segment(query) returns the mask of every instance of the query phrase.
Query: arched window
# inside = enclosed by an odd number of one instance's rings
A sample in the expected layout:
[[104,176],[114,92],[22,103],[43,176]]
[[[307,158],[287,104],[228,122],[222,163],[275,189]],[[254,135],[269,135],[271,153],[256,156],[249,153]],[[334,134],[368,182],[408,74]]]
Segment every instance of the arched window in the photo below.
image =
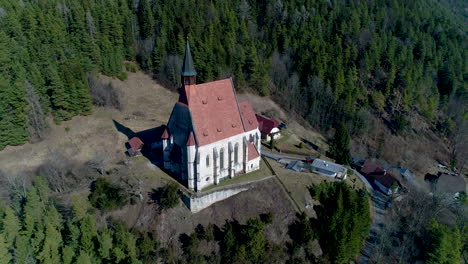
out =
[[236,143],[234,149],[234,163],[237,164],[238,162],[238,151],[239,145],[240,144]]
[[208,154],[206,157],[206,167],[209,167],[210,163],[210,159]]
[[224,169],[224,148],[221,148],[220,153],[220,168],[223,169]]

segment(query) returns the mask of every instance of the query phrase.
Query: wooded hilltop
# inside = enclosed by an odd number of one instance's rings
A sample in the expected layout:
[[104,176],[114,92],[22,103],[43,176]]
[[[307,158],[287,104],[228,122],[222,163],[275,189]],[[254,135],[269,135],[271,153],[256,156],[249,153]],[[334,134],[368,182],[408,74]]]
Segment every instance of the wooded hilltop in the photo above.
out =
[[318,130],[325,131],[344,121],[353,135],[366,134],[369,116],[388,114],[392,130],[399,133],[410,125],[407,119],[409,113],[418,113],[447,136],[466,119],[466,96],[467,56],[466,15],[461,11],[453,12],[454,6],[467,6],[460,1],[417,0],[413,1],[387,0],[367,1],[288,0],[268,1],[230,0],[226,1],[104,0],[72,0],[20,1],[0,0],[0,150],[9,145],[16,145],[41,139],[47,126],[45,119],[50,113],[56,122],[91,113],[92,98],[89,91],[93,77],[97,72],[125,79],[125,60],[137,62],[142,69],[152,74],[167,86],[176,88],[179,84],[179,74],[186,37],[190,42],[200,82],[232,76],[238,90],[252,89],[262,95],[270,95],[286,109],[302,117]]

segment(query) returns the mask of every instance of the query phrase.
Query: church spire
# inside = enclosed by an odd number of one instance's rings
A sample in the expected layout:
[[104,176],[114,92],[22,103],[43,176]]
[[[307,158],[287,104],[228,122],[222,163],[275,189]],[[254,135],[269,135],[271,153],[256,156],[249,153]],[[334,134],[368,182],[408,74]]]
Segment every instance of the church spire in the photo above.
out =
[[187,38],[186,47],[184,61],[183,63],[181,75],[182,79],[182,84],[184,85],[188,85],[195,84],[196,80],[196,77],[197,73],[195,69],[191,53],[189,43]]

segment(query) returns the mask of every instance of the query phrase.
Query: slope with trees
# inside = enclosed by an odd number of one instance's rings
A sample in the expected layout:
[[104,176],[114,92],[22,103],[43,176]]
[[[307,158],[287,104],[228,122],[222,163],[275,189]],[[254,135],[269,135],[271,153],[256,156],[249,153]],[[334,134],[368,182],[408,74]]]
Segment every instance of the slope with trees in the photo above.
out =
[[[325,131],[344,122],[350,131],[351,136],[364,135],[369,131],[369,115],[385,116],[393,132],[400,133],[410,126],[408,116],[417,112],[434,125],[454,124],[452,128],[440,132],[449,136],[466,121],[463,117],[466,106],[466,43],[465,20],[453,14],[447,6],[437,1],[329,1],[291,0],[263,1],[231,0],[214,3],[210,1],[120,0],[87,1],[51,0],[37,2],[1,0],[0,5],[0,75],[2,88],[0,108],[0,148],[23,143],[30,138],[40,137],[45,117],[51,113],[57,123],[75,116],[89,114],[91,110],[88,76],[98,72],[123,78],[123,59],[137,61],[142,69],[153,73],[161,82],[177,88],[185,38],[189,37],[200,82],[233,75],[237,89],[252,88],[261,95],[270,95],[288,110],[297,113],[318,129]],[[464,154],[456,150],[454,160]],[[449,107],[458,103],[458,108]]]

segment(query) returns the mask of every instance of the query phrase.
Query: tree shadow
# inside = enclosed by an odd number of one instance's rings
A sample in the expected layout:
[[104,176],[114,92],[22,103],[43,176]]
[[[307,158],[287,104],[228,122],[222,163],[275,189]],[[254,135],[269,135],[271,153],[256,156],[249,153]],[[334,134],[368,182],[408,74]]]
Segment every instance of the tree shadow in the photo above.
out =
[[126,136],[127,136],[128,139],[130,139],[135,136],[135,132],[130,129],[131,128],[126,127],[120,123],[113,119],[114,126],[116,127],[117,131],[118,131]]
[[304,138],[301,138],[302,143],[303,142],[312,148],[313,150],[318,151],[319,149],[319,147],[317,145],[310,141]]
[[[163,170],[163,156],[161,136],[166,126],[165,125],[137,132],[125,126],[117,121],[113,119],[114,126],[118,131],[126,136],[129,140],[134,137],[138,137],[144,144],[144,145],[140,153],[149,160],[153,164],[159,167]],[[130,147],[127,141],[125,145],[126,150]]]

